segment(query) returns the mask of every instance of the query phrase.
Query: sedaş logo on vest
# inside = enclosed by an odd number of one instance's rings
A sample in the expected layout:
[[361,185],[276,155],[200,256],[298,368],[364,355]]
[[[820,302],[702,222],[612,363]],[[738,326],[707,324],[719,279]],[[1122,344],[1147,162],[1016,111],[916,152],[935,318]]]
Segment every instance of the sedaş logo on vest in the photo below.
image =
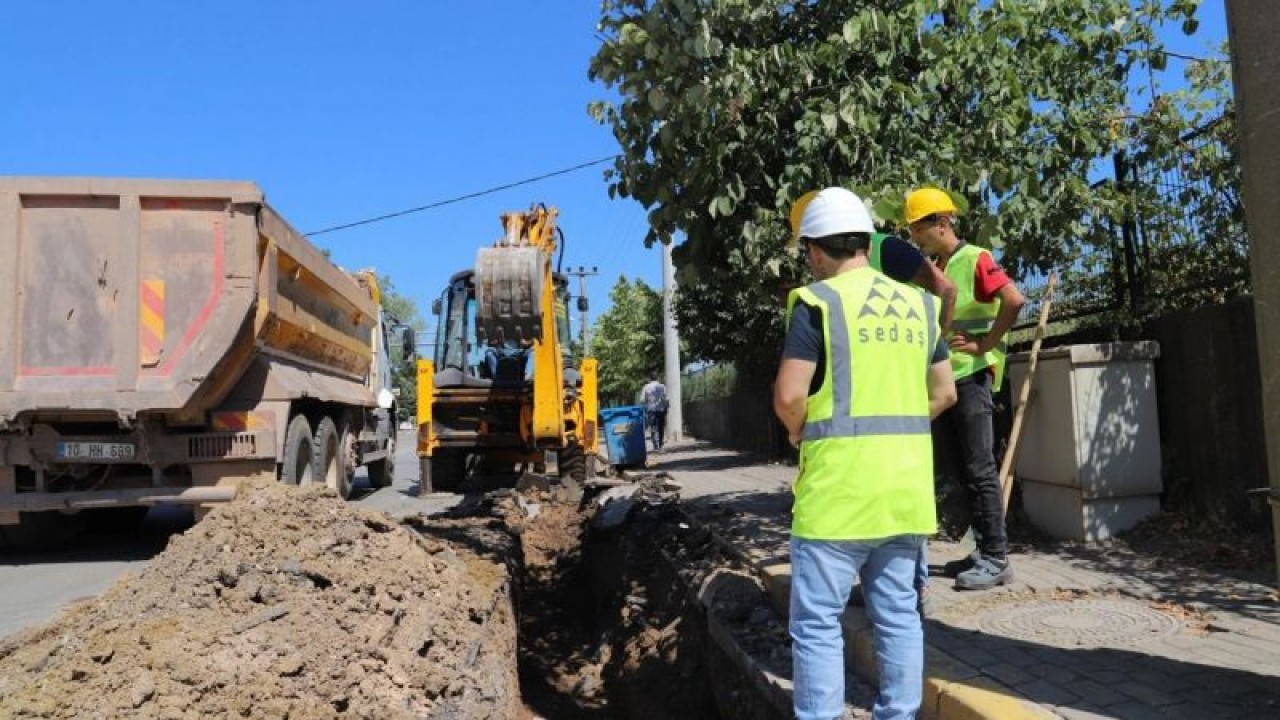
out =
[[926,342],[927,328],[923,328],[920,316],[897,287],[877,277],[858,315],[857,335],[859,343],[901,343],[923,347]]

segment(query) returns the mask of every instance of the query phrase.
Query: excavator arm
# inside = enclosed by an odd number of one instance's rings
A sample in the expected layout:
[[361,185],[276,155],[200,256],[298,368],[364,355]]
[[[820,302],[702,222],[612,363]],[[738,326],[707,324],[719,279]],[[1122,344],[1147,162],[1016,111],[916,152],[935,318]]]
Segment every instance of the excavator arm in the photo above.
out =
[[561,448],[566,441],[563,352],[556,326],[555,285],[552,270],[552,260],[556,247],[556,209],[537,204],[525,213],[507,213],[502,216],[504,235],[494,246],[478,250],[476,263],[477,335],[480,340],[494,346],[528,347],[533,357],[533,398],[531,423],[534,445]]

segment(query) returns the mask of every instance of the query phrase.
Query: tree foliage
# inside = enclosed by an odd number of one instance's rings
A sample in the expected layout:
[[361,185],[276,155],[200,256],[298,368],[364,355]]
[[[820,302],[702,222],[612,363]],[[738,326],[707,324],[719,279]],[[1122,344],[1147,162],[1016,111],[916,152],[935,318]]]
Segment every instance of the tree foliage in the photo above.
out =
[[637,393],[651,374],[663,367],[662,312],[661,294],[639,279],[630,282],[625,276],[619,278],[610,292],[611,307],[596,320],[590,343],[590,349],[599,362],[599,393],[602,406],[634,404]]
[[[392,345],[389,349],[392,366],[392,386],[399,389],[398,412],[401,420],[415,417],[417,409],[417,389],[416,366],[414,352],[407,355],[398,344],[398,333],[391,333]],[[381,305],[389,323],[411,327],[420,340],[427,340],[421,335],[427,326],[415,301],[395,291],[392,278],[388,275],[380,275],[378,281],[381,292]]]
[[1144,140],[1129,103],[1134,75],[1165,66],[1157,30],[1173,22],[1193,33],[1198,0],[730,0],[604,0],[599,28],[604,42],[590,65],[591,77],[617,92],[619,100],[591,105],[596,120],[611,127],[623,152],[608,175],[611,193],[636,199],[649,210],[648,244],[685,239],[674,251],[681,286],[676,312],[694,359],[735,360],[744,377],[758,376],[776,361],[781,332],[780,301],[785,290],[803,281],[799,264],[784,251],[789,207],[804,191],[833,184],[850,187],[873,202],[878,220],[889,221],[899,213],[905,190],[923,184],[938,184],[967,196],[971,207],[962,231],[971,241],[1004,248],[1003,260],[1014,272],[1072,266],[1082,261],[1079,239],[1093,220],[1119,221],[1141,207],[1114,185],[1091,184],[1091,174],[1115,152]]

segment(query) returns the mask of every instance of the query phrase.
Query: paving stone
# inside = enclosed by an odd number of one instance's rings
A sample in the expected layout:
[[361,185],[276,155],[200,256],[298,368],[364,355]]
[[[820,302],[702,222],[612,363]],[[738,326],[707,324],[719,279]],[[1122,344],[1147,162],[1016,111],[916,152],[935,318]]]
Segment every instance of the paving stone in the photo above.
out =
[[1079,680],[1080,676],[1063,665],[1044,663],[1040,663],[1026,667],[1027,672],[1040,679],[1063,686],[1068,686]]
[[1017,685],[1013,688],[1022,696],[1037,703],[1047,705],[1068,705],[1081,699],[1074,693],[1059,685],[1042,680],[1035,680]]
[[[1107,708],[1108,717],[1126,720],[1169,720],[1161,708],[1156,708],[1137,701],[1111,706]],[[1202,720],[1217,720],[1211,716]]]
[[1129,697],[1109,687],[1091,680],[1081,679],[1071,684],[1069,689],[1084,700],[1097,706],[1102,707],[1130,701]]
[[981,668],[988,666],[997,664],[1000,662],[994,655],[984,650],[972,647],[954,649],[951,653],[960,660],[968,664]]
[[1176,703],[1181,700],[1175,693],[1140,682],[1134,681],[1115,686],[1116,690],[1152,707],[1159,707]]
[[999,663],[982,668],[983,674],[989,676],[1006,685],[1014,686],[1040,679],[1015,665],[1004,663]]
[[1067,720],[1113,720],[1114,716],[1108,713],[1103,709],[1086,705],[1078,706],[1056,706],[1051,709],[1055,712]]

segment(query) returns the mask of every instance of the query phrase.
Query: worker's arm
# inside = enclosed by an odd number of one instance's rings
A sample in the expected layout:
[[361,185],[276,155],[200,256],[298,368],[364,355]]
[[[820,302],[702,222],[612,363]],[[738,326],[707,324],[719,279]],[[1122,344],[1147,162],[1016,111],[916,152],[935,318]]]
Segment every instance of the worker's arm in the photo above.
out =
[[1000,308],[989,332],[980,337],[959,331],[953,336],[950,344],[951,350],[976,355],[981,355],[996,347],[1012,327],[1025,303],[1025,298],[1015,284],[1010,282],[998,289],[996,297],[1000,303]]
[[949,358],[930,365],[927,373],[928,395],[930,419],[936,419],[941,413],[955,404],[957,400],[957,394],[951,364]]
[[775,413],[786,429],[790,443],[794,446],[799,446],[805,422],[807,399],[810,385],[818,364],[811,361],[784,357],[779,368],[774,386],[773,405]]
[[941,298],[942,302],[942,308],[940,320],[941,331],[944,338],[950,334],[952,320],[957,294],[956,284],[940,269],[932,262],[926,259],[917,269],[911,279],[912,283]]
[[940,321],[941,329],[944,338],[949,334],[957,293],[955,283],[950,279],[934,264],[925,257],[917,247],[896,236],[888,236],[882,241],[880,254],[882,270],[894,280],[913,284],[940,298],[943,304]]

